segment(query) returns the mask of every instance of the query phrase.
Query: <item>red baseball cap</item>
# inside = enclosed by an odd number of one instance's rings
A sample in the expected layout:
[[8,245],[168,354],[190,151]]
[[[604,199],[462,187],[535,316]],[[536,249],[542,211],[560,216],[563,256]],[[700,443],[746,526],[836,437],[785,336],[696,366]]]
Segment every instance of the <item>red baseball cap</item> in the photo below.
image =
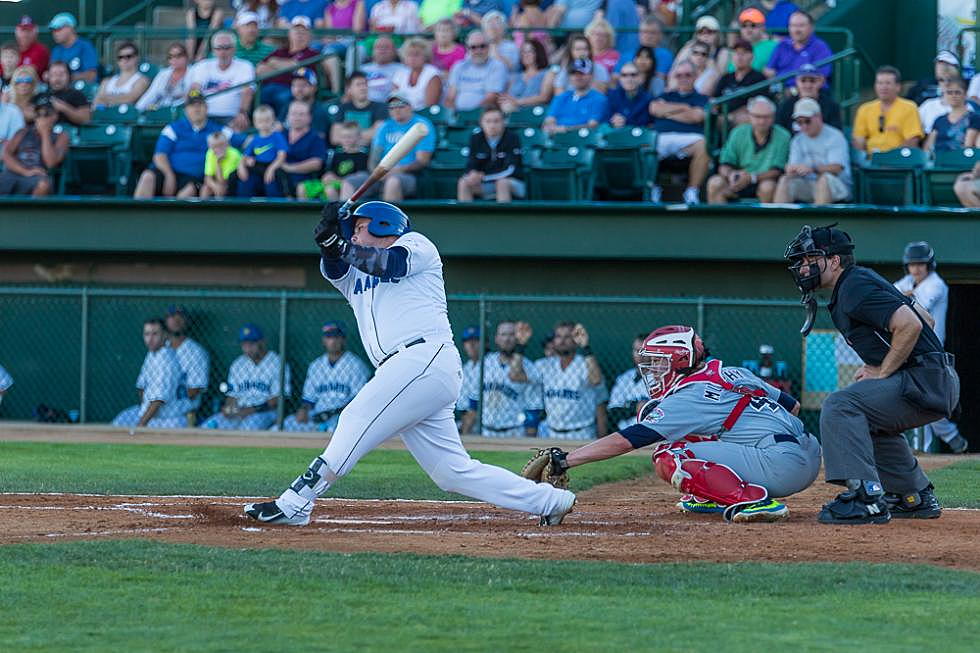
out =
[[23,15],[20,19],[17,24],[17,29],[33,29],[36,25],[32,17],[28,15]]

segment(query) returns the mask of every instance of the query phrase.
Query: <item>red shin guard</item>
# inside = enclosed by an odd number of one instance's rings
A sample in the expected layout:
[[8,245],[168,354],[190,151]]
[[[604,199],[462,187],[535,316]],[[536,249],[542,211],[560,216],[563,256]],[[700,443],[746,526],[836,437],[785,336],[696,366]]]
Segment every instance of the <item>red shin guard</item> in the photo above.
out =
[[695,458],[683,442],[660,445],[653,454],[653,464],[658,476],[669,483],[680,492],[711,500],[721,505],[728,506],[758,502],[768,498],[768,491],[762,486],[745,482],[728,466]]

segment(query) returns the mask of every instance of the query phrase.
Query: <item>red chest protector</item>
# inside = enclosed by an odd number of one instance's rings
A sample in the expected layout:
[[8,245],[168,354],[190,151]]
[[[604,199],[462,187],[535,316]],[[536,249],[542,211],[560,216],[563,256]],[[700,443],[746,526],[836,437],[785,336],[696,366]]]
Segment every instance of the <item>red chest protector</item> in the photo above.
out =
[[734,384],[725,379],[721,372],[723,365],[722,360],[716,359],[707,363],[703,369],[693,374],[683,377],[665,393],[664,398],[689,384],[703,382],[712,383],[721,387],[725,390],[742,395],[722,425],[721,431],[725,432],[731,429],[754,398],[769,396],[763,388],[752,388],[747,386]]

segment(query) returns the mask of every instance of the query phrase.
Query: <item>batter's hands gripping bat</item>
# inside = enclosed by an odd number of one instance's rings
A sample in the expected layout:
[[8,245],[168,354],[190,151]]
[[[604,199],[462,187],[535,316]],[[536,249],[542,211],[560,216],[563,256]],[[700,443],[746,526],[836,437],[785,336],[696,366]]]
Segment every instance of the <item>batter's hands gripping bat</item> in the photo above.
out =
[[406,156],[430,131],[424,123],[416,123],[406,132],[384,156],[367,179],[354,192],[351,196],[341,207],[339,214],[342,219],[348,215],[351,207],[371,186],[378,182]]

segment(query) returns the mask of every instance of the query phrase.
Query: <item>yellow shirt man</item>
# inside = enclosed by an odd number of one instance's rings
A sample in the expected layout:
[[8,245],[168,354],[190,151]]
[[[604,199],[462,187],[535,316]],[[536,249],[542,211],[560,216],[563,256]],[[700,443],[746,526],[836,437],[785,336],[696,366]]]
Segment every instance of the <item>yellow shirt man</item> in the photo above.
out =
[[865,103],[860,106],[856,115],[852,133],[854,137],[865,139],[867,153],[871,154],[877,151],[884,152],[901,146],[909,139],[915,137],[920,138],[924,137],[917,105],[911,101],[903,98],[896,98],[887,113],[883,115],[880,100],[876,100]]

